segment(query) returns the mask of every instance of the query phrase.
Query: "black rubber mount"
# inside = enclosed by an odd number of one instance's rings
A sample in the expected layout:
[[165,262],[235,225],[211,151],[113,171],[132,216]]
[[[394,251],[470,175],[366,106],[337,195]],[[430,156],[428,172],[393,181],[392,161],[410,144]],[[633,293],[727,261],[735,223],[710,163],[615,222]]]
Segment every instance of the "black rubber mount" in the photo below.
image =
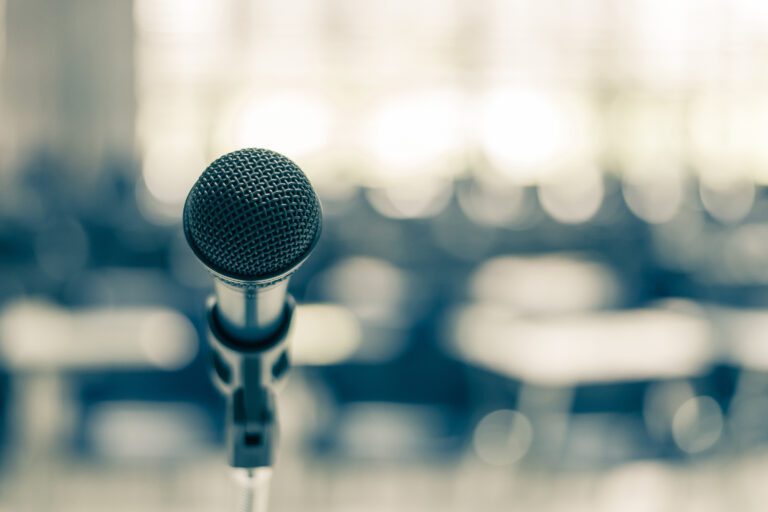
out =
[[289,295],[287,299],[281,325],[273,336],[258,343],[245,343],[228,336],[222,329],[218,320],[215,299],[210,299],[208,309],[208,329],[207,336],[212,349],[212,379],[215,385],[227,398],[226,441],[229,463],[232,467],[249,468],[273,466],[278,439],[275,394],[275,390],[284,381],[289,369],[288,336],[295,308],[295,300]]

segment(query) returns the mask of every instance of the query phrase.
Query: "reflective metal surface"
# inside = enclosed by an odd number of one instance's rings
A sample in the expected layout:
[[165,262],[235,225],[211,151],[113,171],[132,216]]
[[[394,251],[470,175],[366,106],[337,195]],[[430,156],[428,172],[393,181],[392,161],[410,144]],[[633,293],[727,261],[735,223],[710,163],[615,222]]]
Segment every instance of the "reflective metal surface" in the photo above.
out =
[[264,288],[250,287],[236,287],[215,279],[215,287],[217,302],[217,310],[220,314],[219,319],[226,332],[239,340],[247,340],[258,341],[267,338],[276,331],[281,322],[284,311],[288,284],[287,279]]

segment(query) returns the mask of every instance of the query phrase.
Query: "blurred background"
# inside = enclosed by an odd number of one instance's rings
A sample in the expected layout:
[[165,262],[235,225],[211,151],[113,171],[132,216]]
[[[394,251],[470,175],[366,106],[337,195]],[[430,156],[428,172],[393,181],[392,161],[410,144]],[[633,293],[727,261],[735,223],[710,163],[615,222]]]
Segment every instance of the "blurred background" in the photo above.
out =
[[212,281],[187,247],[180,229],[180,208],[193,182],[213,158],[240,147],[265,147],[285,153],[307,172],[324,204],[325,229],[318,249],[290,283],[301,304],[293,339],[294,371],[280,397],[281,457],[275,472],[272,511],[375,511],[675,511],[764,510],[768,475],[768,3],[758,0],[93,0],[0,0],[0,511],[219,511],[234,504],[222,443],[223,402],[209,384],[203,314]]

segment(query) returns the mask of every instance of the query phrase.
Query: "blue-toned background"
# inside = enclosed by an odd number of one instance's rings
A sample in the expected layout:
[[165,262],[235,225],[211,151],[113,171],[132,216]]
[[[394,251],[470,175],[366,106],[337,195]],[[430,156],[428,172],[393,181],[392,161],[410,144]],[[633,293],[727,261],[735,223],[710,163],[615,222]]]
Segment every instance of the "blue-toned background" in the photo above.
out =
[[293,334],[294,372],[280,395],[281,454],[274,478],[272,510],[367,511],[675,511],[764,510],[768,470],[768,5],[758,0],[121,0],[0,0],[0,511],[229,511],[233,500],[222,443],[223,403],[209,383],[202,313],[213,282],[186,246],[180,227],[180,211],[187,192],[207,164],[222,153],[243,147],[265,147],[285,153],[305,170],[324,204],[324,234],[316,251],[290,283],[301,304]]

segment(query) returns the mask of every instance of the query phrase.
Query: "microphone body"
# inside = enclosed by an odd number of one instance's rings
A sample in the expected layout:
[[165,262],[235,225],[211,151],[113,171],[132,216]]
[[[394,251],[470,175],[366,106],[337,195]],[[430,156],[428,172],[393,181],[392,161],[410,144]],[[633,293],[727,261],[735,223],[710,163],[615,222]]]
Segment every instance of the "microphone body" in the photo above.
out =
[[287,295],[288,278],[278,282],[266,285],[260,285],[256,283],[248,283],[238,284],[218,279],[213,282],[217,301],[219,319],[224,330],[232,336],[244,342],[252,342],[256,343],[268,337],[277,330],[282,322]]
[[227,398],[227,420],[226,443],[229,463],[232,467],[243,468],[270,467],[274,464],[278,436],[275,391],[286,376],[290,366],[288,351],[289,345],[288,337],[295,307],[294,299],[288,294],[283,305],[280,324],[270,336],[257,341],[245,342],[230,335],[222,324],[216,299],[210,299],[208,309],[208,339],[213,354],[212,379],[215,385]]
[[208,305],[208,339],[213,350],[212,379],[227,398],[227,447],[230,465],[240,468],[267,467],[273,465],[277,440],[275,389],[284,379],[289,368],[288,339],[295,303],[287,291],[289,278],[306,259],[318,242],[322,221],[320,203],[305,175],[292,161],[272,151],[260,149],[245,149],[222,156],[206,169],[190,191],[184,209],[184,232],[190,247],[213,275],[215,293]]

